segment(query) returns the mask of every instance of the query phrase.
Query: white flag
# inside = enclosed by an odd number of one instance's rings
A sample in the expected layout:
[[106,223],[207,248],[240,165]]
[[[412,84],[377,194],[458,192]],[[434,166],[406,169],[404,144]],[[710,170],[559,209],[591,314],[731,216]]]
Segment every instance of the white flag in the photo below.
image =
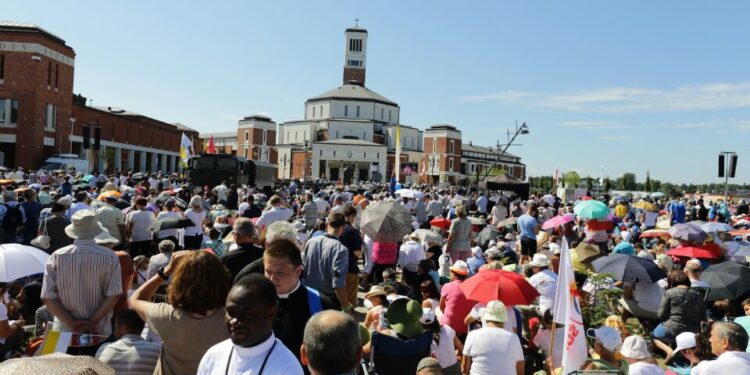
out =
[[182,134],[180,148],[180,156],[183,163],[187,164],[188,160],[192,157],[192,149],[193,145],[191,140],[183,133]]
[[576,286],[573,269],[570,257],[570,252],[567,240],[563,239],[557,284],[555,303],[553,309],[554,321],[564,325],[561,329],[565,329],[564,342],[554,342],[555,347],[563,346],[562,367],[565,375],[580,369],[588,357],[585,339],[585,331],[580,304],[580,296]]

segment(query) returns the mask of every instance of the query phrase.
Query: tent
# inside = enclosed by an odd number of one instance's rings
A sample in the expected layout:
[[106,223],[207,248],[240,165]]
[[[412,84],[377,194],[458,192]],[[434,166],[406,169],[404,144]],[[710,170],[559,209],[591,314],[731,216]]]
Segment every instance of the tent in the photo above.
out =
[[500,175],[488,177],[480,184],[481,187],[490,190],[500,190],[513,192],[523,199],[528,199],[529,197],[530,184],[516,179],[506,173]]

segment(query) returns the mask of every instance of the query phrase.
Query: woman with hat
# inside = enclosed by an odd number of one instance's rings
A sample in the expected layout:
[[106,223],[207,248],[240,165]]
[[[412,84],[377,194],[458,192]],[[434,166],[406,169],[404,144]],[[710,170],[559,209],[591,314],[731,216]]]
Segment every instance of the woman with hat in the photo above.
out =
[[200,249],[203,241],[204,231],[203,226],[208,223],[205,210],[204,209],[203,199],[199,196],[196,195],[191,198],[189,203],[190,209],[184,213],[185,217],[191,220],[193,225],[185,228],[184,235],[184,248],[189,250]]
[[472,301],[466,299],[465,294],[460,290],[459,286],[467,277],[469,272],[467,264],[463,261],[459,260],[450,267],[451,281],[441,288],[440,309],[443,313],[441,324],[450,326],[456,332],[460,339],[464,339],[468,331],[468,327],[464,323],[464,319],[471,310],[474,305]]
[[665,363],[669,364],[679,352],[689,362],[687,366],[680,366],[670,365],[671,369],[680,374],[702,374],[715,357],[712,352],[710,343],[704,334],[700,333],[684,332],[676,336],[676,348],[665,358]]
[[439,362],[443,372],[442,373],[446,375],[460,375],[461,371],[460,364],[456,355],[456,350],[463,351],[463,346],[451,327],[442,325],[438,322],[435,311],[430,308],[424,308],[420,322],[425,330],[433,333],[433,340],[431,346],[431,353]]
[[656,364],[650,352],[649,352],[647,342],[640,336],[634,335],[626,338],[623,343],[620,353],[629,364],[628,371],[628,375],[661,375],[665,374],[664,370]]
[[366,307],[368,303],[372,305],[368,310],[365,317],[364,326],[370,331],[379,331],[381,316],[388,307],[389,303],[385,289],[379,285],[373,285],[364,297]]
[[461,367],[463,374],[482,375],[498,375],[511,374],[522,375],[524,371],[524,356],[520,341],[517,335],[503,329],[504,323],[507,319],[507,311],[505,305],[500,301],[495,300],[489,302],[482,318],[484,323],[482,328],[470,332],[466,339],[464,347]]

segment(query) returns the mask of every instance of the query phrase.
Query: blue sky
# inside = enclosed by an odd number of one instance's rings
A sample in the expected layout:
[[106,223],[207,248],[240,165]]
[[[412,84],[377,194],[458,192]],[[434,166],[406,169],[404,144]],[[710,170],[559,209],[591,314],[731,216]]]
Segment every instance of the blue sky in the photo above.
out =
[[352,25],[356,17],[369,32],[367,86],[400,104],[402,123],[422,128],[438,123],[450,123],[462,129],[464,140],[489,146],[506,140],[506,129],[525,121],[532,131],[509,150],[523,158],[530,175],[551,175],[558,168],[598,177],[601,166],[610,178],[633,171],[642,181],[648,169],[653,178],[676,182],[716,182],[716,158],[720,151],[738,151],[740,161],[735,182],[750,183],[750,28],[750,3],[737,1],[711,2],[683,1],[570,1],[566,2],[432,1],[27,1],[4,1],[2,19],[35,23],[62,37],[77,51],[75,91],[93,99],[94,105],[120,106],[167,122],[181,122],[202,132],[233,131],[240,116],[264,112],[278,122],[302,118],[304,100],[341,84],[345,28]]

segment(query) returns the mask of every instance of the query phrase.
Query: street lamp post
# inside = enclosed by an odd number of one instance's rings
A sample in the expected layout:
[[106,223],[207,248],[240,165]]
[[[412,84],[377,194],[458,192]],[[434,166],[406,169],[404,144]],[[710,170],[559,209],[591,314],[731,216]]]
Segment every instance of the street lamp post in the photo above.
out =
[[70,154],[73,154],[73,135],[74,125],[76,121],[76,118],[72,117],[70,117],[71,126],[70,139]]

